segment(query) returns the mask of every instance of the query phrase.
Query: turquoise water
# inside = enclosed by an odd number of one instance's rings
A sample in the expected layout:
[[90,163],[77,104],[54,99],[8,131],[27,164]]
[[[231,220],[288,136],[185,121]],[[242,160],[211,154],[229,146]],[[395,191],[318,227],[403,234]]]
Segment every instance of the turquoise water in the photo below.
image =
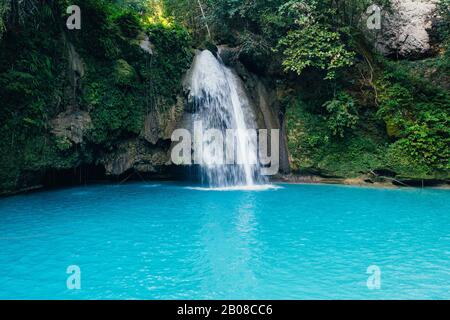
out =
[[[61,299],[435,299],[450,298],[450,192],[445,190],[389,190],[319,185],[280,185],[278,189],[254,191],[205,191],[178,184],[164,183],[160,184],[133,184],[118,186],[94,186],[36,193],[0,199],[0,298]],[[373,264],[381,268],[381,290],[368,290],[366,269]],[[68,290],[66,269],[71,265],[78,265],[81,271],[81,290]]]

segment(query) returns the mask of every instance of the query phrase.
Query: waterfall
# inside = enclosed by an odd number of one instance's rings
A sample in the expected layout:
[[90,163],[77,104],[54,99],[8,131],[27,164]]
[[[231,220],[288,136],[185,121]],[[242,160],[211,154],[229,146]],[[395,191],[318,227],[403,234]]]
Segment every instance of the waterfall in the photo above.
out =
[[[215,144],[216,140],[209,136],[205,137],[201,143],[201,154],[203,162],[200,168],[201,179],[203,183],[211,187],[253,186],[263,181],[258,163],[256,130],[249,131],[248,129],[256,129],[256,123],[255,116],[250,104],[242,82],[239,77],[218,58],[216,58],[210,51],[206,50],[197,54],[187,79],[190,92],[189,98],[193,107],[194,113],[191,120],[195,123],[201,122],[203,132],[211,129],[221,132],[224,138],[224,142],[230,142],[230,138],[226,140],[228,129],[234,129],[234,143],[230,153],[227,144],[224,150],[218,152]],[[240,161],[233,164],[217,164],[217,159],[231,153]]]

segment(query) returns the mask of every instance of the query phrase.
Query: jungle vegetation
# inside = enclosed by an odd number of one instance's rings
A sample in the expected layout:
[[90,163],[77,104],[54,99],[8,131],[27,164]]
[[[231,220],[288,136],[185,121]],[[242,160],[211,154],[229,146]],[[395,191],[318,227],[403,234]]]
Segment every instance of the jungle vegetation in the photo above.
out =
[[[12,190],[25,184],[26,180],[49,169],[74,168],[86,163],[95,163],[102,155],[114,149],[119,141],[140,135],[145,115],[149,109],[156,108],[162,111],[174,103],[181,90],[181,79],[191,62],[196,49],[222,44],[238,48],[238,58],[247,68],[261,77],[272,79],[286,118],[292,169],[296,172],[313,169],[330,176],[355,177],[368,172],[387,171],[402,179],[450,179],[450,99],[448,74],[450,70],[450,0],[440,0],[441,15],[445,18],[438,28],[439,48],[433,56],[420,60],[401,60],[382,57],[372,46],[372,34],[366,32],[360,16],[373,1],[358,0],[83,0],[82,5],[82,30],[69,31],[66,27],[68,0],[0,0],[0,190]],[[80,146],[56,137],[51,131],[50,120],[67,109],[89,112],[93,124]],[[75,85],[67,67],[73,58],[68,52],[72,45],[83,62],[82,85]],[[155,49],[155,54],[150,56],[140,48],[139,42],[147,36]],[[383,0],[378,2],[389,11],[389,0]]]

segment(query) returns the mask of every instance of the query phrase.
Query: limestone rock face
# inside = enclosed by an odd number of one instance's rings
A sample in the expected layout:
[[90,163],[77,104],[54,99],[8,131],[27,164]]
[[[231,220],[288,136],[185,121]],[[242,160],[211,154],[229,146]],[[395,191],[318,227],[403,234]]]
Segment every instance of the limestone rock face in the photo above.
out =
[[432,47],[430,33],[433,27],[433,24],[438,18],[436,11],[438,0],[392,0],[392,9],[390,12],[386,11],[382,16],[382,30],[377,32],[376,43],[376,48],[386,56],[395,56],[401,58],[420,58],[429,54]]
[[269,130],[278,129],[280,133],[279,148],[280,173],[289,173],[290,169],[287,144],[286,124],[283,116],[276,89],[270,80],[261,78],[253,74],[248,73],[245,83],[251,97],[253,107],[257,116],[258,127]]
[[51,122],[52,129],[52,133],[57,137],[62,138],[66,138],[75,144],[81,144],[83,141],[83,136],[85,131],[91,128],[92,123],[91,118],[88,112],[82,111],[75,111],[70,109],[60,114],[54,119]]
[[175,105],[163,109],[165,110],[150,110],[145,118],[144,125],[140,136],[133,139],[121,142],[114,151],[104,156],[100,162],[103,163],[107,175],[116,177],[124,174],[131,170],[141,173],[148,174],[159,173],[163,171],[166,167],[171,165],[170,156],[169,143],[172,133],[177,127],[180,119],[183,113],[184,106],[182,97],[178,97]]
[[132,168],[137,157],[136,150],[133,145],[129,144],[131,145],[123,146],[121,150],[114,154],[106,158],[104,163],[106,174],[114,176],[119,176]]
[[231,65],[235,63],[239,57],[239,48],[236,48],[230,47],[226,45],[222,45],[218,46],[218,52],[223,62],[227,65]]
[[107,155],[102,161],[105,167],[106,174],[112,176],[120,176],[132,169],[142,173],[156,173],[163,167],[167,165],[170,159],[169,154],[167,151],[161,148],[149,146],[147,142],[138,139],[123,142],[118,147],[116,152]]
[[161,140],[170,140],[173,132],[177,127],[183,114],[184,108],[184,102],[182,97],[178,96],[175,104],[167,108],[163,111],[153,110],[149,111],[145,118],[143,131],[141,135],[143,136],[146,141],[154,145],[155,145]]

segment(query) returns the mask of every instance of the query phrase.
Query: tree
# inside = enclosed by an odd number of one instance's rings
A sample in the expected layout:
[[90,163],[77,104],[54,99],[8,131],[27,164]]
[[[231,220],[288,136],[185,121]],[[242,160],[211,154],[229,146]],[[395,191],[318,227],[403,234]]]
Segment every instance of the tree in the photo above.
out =
[[336,76],[336,71],[341,68],[346,67],[351,65],[354,56],[354,52],[349,51],[341,40],[339,33],[328,30],[326,27],[319,24],[313,24],[311,25],[306,25],[296,30],[289,32],[285,37],[280,40],[279,45],[282,49],[284,58],[283,63],[285,71],[292,71],[300,75],[305,68],[310,67],[321,69],[327,72],[325,79],[334,79]]

